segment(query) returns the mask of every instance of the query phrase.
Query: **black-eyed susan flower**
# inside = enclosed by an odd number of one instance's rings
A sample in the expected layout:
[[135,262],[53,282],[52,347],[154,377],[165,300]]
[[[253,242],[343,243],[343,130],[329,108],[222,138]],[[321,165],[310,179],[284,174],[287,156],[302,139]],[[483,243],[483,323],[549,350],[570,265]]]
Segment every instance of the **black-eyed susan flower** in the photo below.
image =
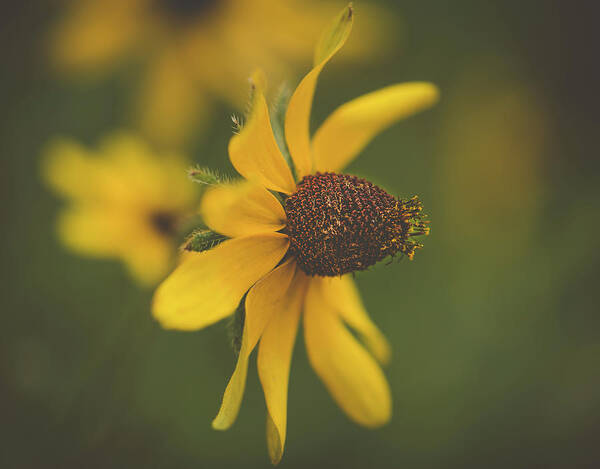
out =
[[172,264],[178,224],[194,209],[194,203],[197,199],[197,188],[191,184],[186,184],[185,161],[177,155],[157,156],[141,139],[125,134],[116,134],[105,139],[96,151],[90,150],[71,140],[59,140],[50,145],[44,159],[43,176],[52,189],[68,201],[58,220],[58,235],[66,246],[83,255],[102,258],[114,258],[122,260],[132,275],[143,284],[155,284],[167,273]]
[[[348,6],[322,36],[315,53],[314,68],[303,78],[290,99],[285,118],[285,138],[292,158],[289,166],[274,136],[264,92],[265,84],[261,73],[254,74],[252,111],[241,131],[229,141],[229,160],[246,181],[235,184],[221,185],[207,192],[201,203],[201,215],[212,232],[231,238],[204,252],[190,252],[172,274],[156,289],[152,312],[165,328],[197,330],[231,315],[243,300],[245,311],[238,362],[224,394],[221,407],[212,427],[226,430],[236,419],[244,392],[249,356],[258,343],[258,370],[267,406],[267,439],[270,458],[276,464],[282,457],[286,435],[286,407],[291,355],[301,315],[306,347],[310,363],[342,410],[357,423],[371,428],[385,424],[391,416],[391,393],[378,361],[384,363],[389,359],[389,344],[365,311],[350,273],[365,269],[388,256],[403,254],[411,258],[419,245],[413,238],[428,232],[418,198],[397,199],[366,180],[340,172],[374,136],[395,121],[432,105],[439,95],[433,85],[419,82],[395,85],[367,94],[343,105],[330,115],[311,138],[308,131],[312,100],[319,72],[347,40],[353,21],[352,9]],[[346,327],[354,329],[360,342]]]
[[[51,44],[51,56],[58,67],[68,73],[98,75],[133,57],[142,58],[145,71],[136,102],[135,116],[146,136],[161,144],[179,144],[202,124],[215,97],[238,105],[246,99],[243,84],[252,70],[259,65],[271,73],[282,72],[280,58],[285,57],[288,63],[304,61],[310,57],[314,37],[320,33],[322,18],[331,16],[331,8],[339,9],[335,0],[72,0],[64,16],[54,29]],[[386,31],[391,30],[385,14],[365,4],[368,20],[363,40],[352,45],[351,53],[365,57],[384,47]]]

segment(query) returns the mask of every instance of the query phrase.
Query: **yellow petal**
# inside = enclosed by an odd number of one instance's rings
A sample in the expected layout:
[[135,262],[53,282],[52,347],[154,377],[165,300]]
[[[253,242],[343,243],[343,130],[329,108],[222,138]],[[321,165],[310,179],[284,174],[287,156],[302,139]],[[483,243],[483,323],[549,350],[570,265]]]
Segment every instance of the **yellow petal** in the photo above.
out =
[[158,282],[164,278],[174,264],[174,250],[171,240],[157,236],[153,233],[148,233],[140,232],[136,238],[131,240],[129,246],[123,246],[122,257],[130,273],[141,285],[148,286],[156,286]]
[[[267,410],[266,417],[266,437],[269,456],[273,465],[277,465],[282,459],[285,440],[282,441],[280,431],[272,419],[271,415]],[[284,433],[282,438],[285,438],[286,424],[283,428]]]
[[219,430],[226,430],[233,424],[239,412],[245,388],[249,356],[256,345],[267,324],[274,314],[284,305],[288,290],[296,269],[295,262],[290,259],[267,275],[253,286],[246,298],[244,327],[241,347],[236,367],[225,391],[219,412],[212,423],[213,428]]
[[337,16],[331,26],[324,32],[315,54],[315,66],[304,78],[296,89],[290,100],[285,119],[285,131],[286,141],[295,166],[297,177],[301,178],[305,175],[311,173],[313,168],[313,162],[310,144],[310,117],[313,97],[320,72],[333,55],[344,45],[351,30],[353,22],[352,8],[348,6]]
[[349,326],[356,330],[360,338],[375,357],[382,363],[386,363],[390,360],[391,350],[388,341],[372,321],[364,307],[355,284],[350,275],[346,275],[342,277],[325,278],[315,279],[321,283],[320,288],[324,299],[332,310],[337,312]]
[[276,197],[262,186],[251,182],[244,182],[239,184],[221,185],[208,190],[202,200],[200,211],[204,221],[212,230],[230,237],[236,237],[265,232],[281,230],[285,225],[286,216],[281,204]]
[[121,259],[134,277],[142,285],[154,285],[167,273],[173,257],[172,241],[155,232],[142,216],[145,214],[122,209],[120,210],[108,205],[76,204],[62,211],[58,221],[58,234],[65,245],[79,254],[92,257]]
[[306,349],[311,365],[324,383],[332,396],[350,418],[360,424],[369,427],[375,427],[385,424],[391,416],[391,396],[388,384],[378,364],[368,352],[363,348],[346,328],[339,317],[331,309],[320,293],[319,282],[311,282],[306,298],[304,322]]
[[210,113],[210,106],[209,99],[201,83],[191,75],[183,57],[179,56],[173,51],[168,51],[156,59],[146,73],[136,103],[137,119],[144,134],[154,142],[169,148],[181,146],[196,131],[201,127],[202,120],[207,118]]
[[184,158],[179,154],[170,152],[166,153],[155,153],[146,140],[137,136],[122,132],[115,132],[102,139],[97,154],[96,160],[106,174],[101,186],[103,190],[102,195],[104,201],[113,203],[118,206],[128,204],[134,207],[146,206],[150,209],[167,209],[171,207],[178,210],[194,201],[197,188],[194,184],[189,184],[185,175],[187,164]]
[[91,197],[96,188],[95,179],[90,184],[90,177],[96,177],[99,170],[98,165],[91,157],[90,153],[81,145],[73,141],[65,139],[57,139],[50,144],[44,154],[42,169],[44,178],[51,188],[62,196],[76,198]]
[[215,248],[201,253],[194,253],[184,257],[181,263],[171,275],[158,287],[153,300],[153,315],[159,320],[163,327],[187,330],[199,329],[220,320],[233,313],[244,293],[257,281],[275,267],[287,250],[289,243],[287,236],[277,233],[270,233],[227,240]]
[[307,283],[307,277],[299,271],[290,287],[286,302],[272,318],[264,332],[259,345],[258,362],[258,372],[263,389],[267,406],[267,443],[270,457],[273,464],[277,464],[281,460],[286,438],[288,385],[291,358]]
[[152,210],[167,209],[172,208],[179,211],[194,201],[197,191],[195,185],[186,183],[185,169],[187,165],[183,157],[176,154],[156,154],[143,139],[123,132],[114,132],[101,140],[97,150],[89,150],[73,141],[65,139],[54,140],[45,151],[43,162],[43,176],[51,187],[59,194],[67,197],[96,204],[112,205],[119,210],[123,207]]
[[132,51],[138,41],[142,39],[146,21],[140,19],[140,13],[139,2],[107,0],[109,1],[86,1],[72,2],[64,17],[58,24],[49,41],[52,57],[65,72],[81,71],[90,72],[103,72],[106,67],[113,66],[120,59]]
[[324,61],[329,60],[343,45],[346,41],[352,28],[353,22],[353,8],[351,2],[340,12],[336,16],[322,32],[314,52],[314,58],[313,63],[315,66]]
[[131,246],[139,230],[139,224],[137,220],[127,214],[113,210],[109,207],[86,204],[82,205],[77,204],[65,209],[60,215],[58,222],[58,234],[64,244],[78,253],[94,257],[106,257],[117,256],[121,253],[123,246]]
[[229,145],[229,154],[231,162],[237,171],[247,179],[257,182],[269,189],[288,194],[294,193],[295,183],[290,170],[277,145],[272,129],[267,105],[264,95],[264,79],[261,73],[256,73],[252,79],[253,93],[253,101],[251,114],[240,133],[231,139]]
[[312,142],[316,169],[320,171],[339,171],[350,163],[354,158],[370,141],[376,135],[395,122],[432,106],[438,100],[438,90],[433,84],[422,82],[414,82],[395,85],[364,95],[341,106],[330,115],[316,132]]

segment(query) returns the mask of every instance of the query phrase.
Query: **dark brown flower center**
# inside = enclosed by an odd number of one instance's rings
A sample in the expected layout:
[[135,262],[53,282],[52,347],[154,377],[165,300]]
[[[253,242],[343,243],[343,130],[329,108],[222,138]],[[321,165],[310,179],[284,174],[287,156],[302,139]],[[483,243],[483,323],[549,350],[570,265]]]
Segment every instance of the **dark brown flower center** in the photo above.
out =
[[287,232],[290,238],[290,249],[301,269],[309,275],[334,276],[365,269],[386,257],[401,253],[412,259],[415,250],[423,246],[410,238],[428,233],[427,222],[422,219],[422,204],[416,196],[410,199],[397,199],[379,187],[365,180],[354,176],[332,173],[318,173],[304,177],[298,184],[297,191],[286,200],[285,209],[287,216]]

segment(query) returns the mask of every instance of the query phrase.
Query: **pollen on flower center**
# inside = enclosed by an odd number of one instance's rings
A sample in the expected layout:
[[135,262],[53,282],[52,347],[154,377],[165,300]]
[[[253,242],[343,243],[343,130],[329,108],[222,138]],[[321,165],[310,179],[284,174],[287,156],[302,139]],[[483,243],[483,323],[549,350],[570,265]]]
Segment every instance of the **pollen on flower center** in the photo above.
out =
[[285,209],[287,216],[287,233],[290,238],[290,249],[302,270],[309,275],[334,276],[365,269],[388,256],[401,253],[412,259],[415,250],[423,246],[410,238],[428,233],[427,221],[423,221],[422,204],[416,196],[409,199],[397,199],[379,187],[363,179],[353,176],[334,173],[317,173],[304,177],[298,184],[297,191],[286,200]]

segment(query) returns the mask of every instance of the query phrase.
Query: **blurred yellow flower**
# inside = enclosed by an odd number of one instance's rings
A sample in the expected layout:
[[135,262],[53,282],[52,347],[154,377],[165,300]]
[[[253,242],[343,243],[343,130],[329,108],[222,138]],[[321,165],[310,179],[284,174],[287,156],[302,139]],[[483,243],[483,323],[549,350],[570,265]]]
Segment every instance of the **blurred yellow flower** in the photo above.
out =
[[[224,394],[221,408],[212,425],[216,429],[229,429],[238,414],[244,392],[249,356],[259,341],[258,370],[267,406],[267,444],[273,464],[282,458],[286,435],[287,389],[292,350],[302,310],[306,346],[310,363],[342,410],[355,422],[373,428],[387,423],[391,414],[391,396],[387,381],[377,361],[386,362],[390,354],[387,341],[368,316],[349,273],[367,268],[385,257],[399,253],[411,257],[419,246],[411,237],[428,233],[417,197],[398,200],[364,179],[338,173],[364,148],[373,137],[394,122],[432,105],[438,98],[437,88],[426,82],[399,84],[364,95],[339,107],[310,138],[309,123],[312,101],[319,73],[347,40],[353,21],[352,9],[348,6],[324,32],[316,49],[314,67],[301,81],[290,100],[285,119],[285,136],[293,164],[289,166],[275,139],[264,94],[265,84],[261,73],[254,74],[252,112],[242,130],[229,141],[229,156],[234,167],[245,178],[245,182],[217,186],[206,194],[200,207],[204,221],[214,232],[232,238],[205,252],[189,252],[175,271],[156,290],[152,312],[164,327],[194,331],[231,315],[245,295],[245,313],[240,351],[236,367]],[[344,325],[352,327],[371,353],[367,352]]]
[[194,209],[194,203],[197,199],[197,187],[187,183],[185,160],[176,155],[168,158],[155,155],[143,141],[131,135],[115,134],[105,139],[97,151],[90,151],[72,140],[59,140],[50,145],[44,159],[43,176],[51,188],[69,202],[58,219],[58,233],[64,244],[80,254],[102,258],[114,258],[122,260],[132,275],[142,284],[154,284],[161,279],[172,265],[176,230],[183,217]]
[[[258,65],[272,73],[281,73],[280,58],[298,62],[308,59],[312,51],[313,38],[322,30],[322,17],[329,17],[334,9],[340,8],[336,2],[309,0],[74,0],[55,29],[51,43],[51,54],[56,64],[66,72],[100,73],[133,56],[146,57],[147,69],[137,100],[136,118],[146,136],[161,144],[174,145],[182,143],[187,136],[202,123],[202,118],[209,115],[207,106],[216,98],[228,100],[237,106],[247,98],[242,85],[251,71]],[[365,4],[367,20],[363,40],[352,45],[352,53],[365,57],[385,47],[385,36],[391,34],[389,15]]]

